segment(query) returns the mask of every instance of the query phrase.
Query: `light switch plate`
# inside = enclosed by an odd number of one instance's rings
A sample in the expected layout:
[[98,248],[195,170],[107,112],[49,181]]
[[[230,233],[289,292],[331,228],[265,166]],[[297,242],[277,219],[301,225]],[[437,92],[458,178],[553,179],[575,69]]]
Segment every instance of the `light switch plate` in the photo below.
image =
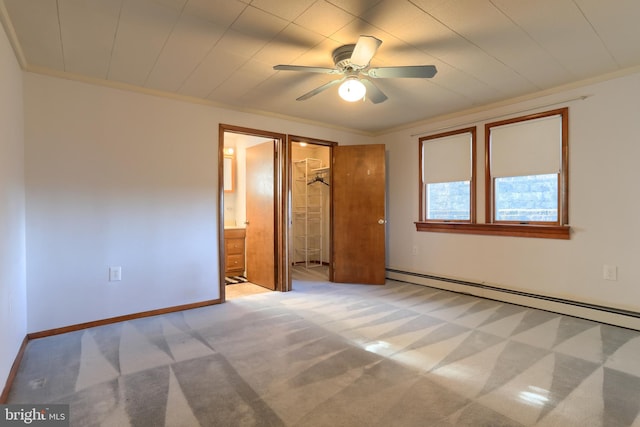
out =
[[109,267],[109,281],[120,281],[122,280],[122,276],[121,267],[119,266],[111,266],[113,267]]
[[604,265],[603,268],[603,277],[605,280],[616,281],[617,279],[617,267],[613,265]]

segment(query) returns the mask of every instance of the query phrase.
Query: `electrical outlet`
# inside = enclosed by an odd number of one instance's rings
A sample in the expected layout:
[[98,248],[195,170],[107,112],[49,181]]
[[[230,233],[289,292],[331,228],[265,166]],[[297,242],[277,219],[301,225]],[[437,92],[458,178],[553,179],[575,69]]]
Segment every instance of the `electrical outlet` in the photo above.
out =
[[617,281],[617,266],[609,265],[604,265],[603,268],[603,278],[606,280],[613,281]]
[[414,255],[418,255],[418,246],[416,245],[414,245],[412,250],[412,254]]
[[121,281],[122,279],[122,271],[120,266],[111,266],[113,267],[109,267],[109,281]]

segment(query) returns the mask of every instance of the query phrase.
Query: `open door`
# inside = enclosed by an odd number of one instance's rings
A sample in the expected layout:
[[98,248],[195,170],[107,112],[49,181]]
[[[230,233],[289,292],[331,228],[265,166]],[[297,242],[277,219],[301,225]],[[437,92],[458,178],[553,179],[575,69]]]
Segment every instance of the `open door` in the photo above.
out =
[[276,290],[275,239],[275,174],[275,143],[271,141],[247,148],[246,153],[246,258],[246,276],[248,281],[255,284],[272,290]]
[[386,227],[385,212],[385,145],[363,145],[361,146],[333,146],[333,172],[332,181],[333,203],[331,281],[340,283],[385,284],[385,231]]

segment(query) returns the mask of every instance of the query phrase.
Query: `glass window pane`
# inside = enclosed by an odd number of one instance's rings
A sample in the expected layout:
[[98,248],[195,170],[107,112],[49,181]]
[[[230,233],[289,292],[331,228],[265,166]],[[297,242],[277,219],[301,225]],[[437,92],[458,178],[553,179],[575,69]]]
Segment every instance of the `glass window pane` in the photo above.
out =
[[495,220],[500,221],[535,222],[558,222],[558,174],[545,174],[543,175],[536,175],[496,178],[495,183]]
[[470,220],[470,181],[462,181],[458,182],[434,183],[427,184],[427,220]]

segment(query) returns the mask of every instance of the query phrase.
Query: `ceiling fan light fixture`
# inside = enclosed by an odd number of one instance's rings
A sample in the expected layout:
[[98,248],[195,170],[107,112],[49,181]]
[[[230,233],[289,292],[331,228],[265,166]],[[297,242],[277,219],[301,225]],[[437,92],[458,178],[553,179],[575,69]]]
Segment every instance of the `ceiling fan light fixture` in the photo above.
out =
[[354,102],[360,100],[365,96],[366,92],[366,88],[364,84],[356,77],[350,77],[345,80],[340,86],[338,91],[341,98],[349,102]]

